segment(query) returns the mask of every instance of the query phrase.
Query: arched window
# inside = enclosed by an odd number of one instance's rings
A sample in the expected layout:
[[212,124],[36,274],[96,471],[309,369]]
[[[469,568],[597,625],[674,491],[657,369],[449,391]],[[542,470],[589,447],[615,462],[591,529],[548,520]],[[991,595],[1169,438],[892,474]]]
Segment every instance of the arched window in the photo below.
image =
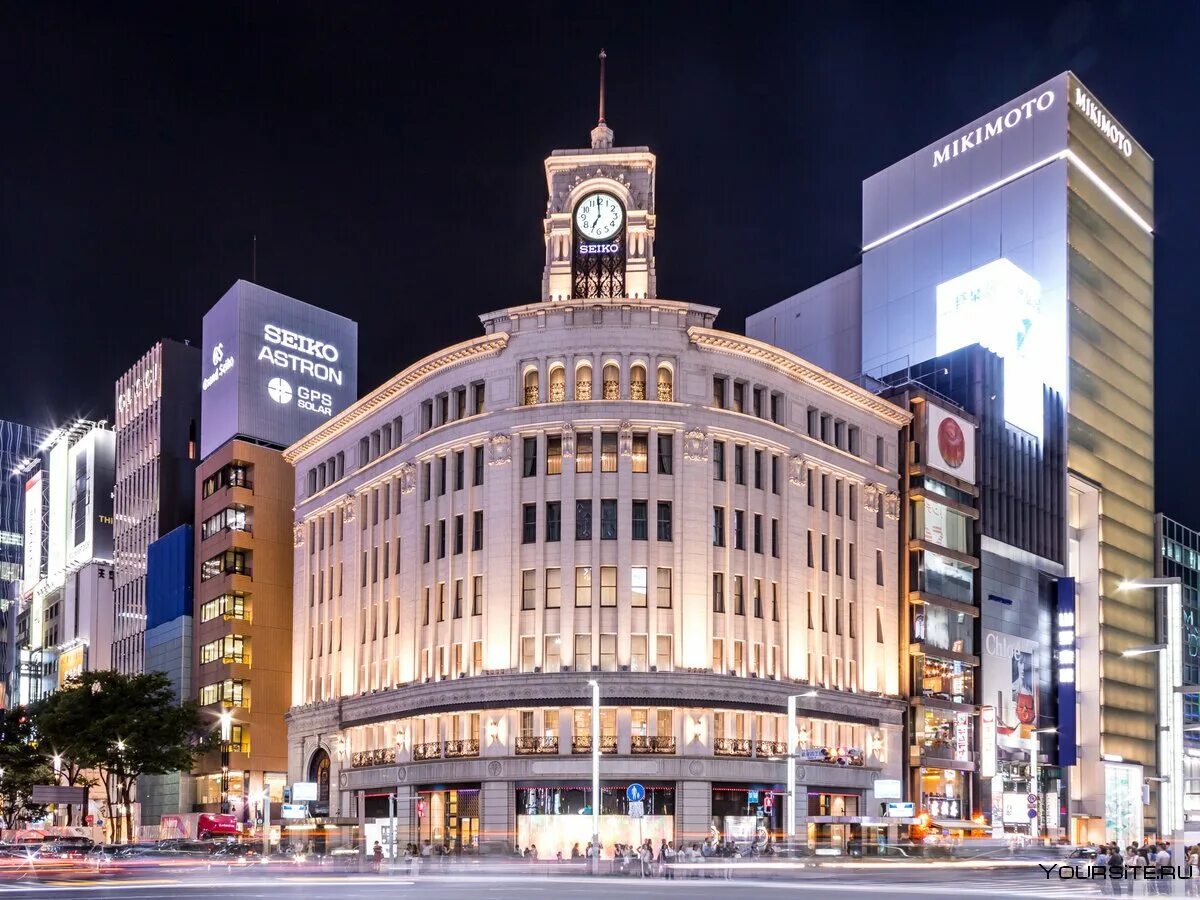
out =
[[620,399],[620,378],[618,366],[614,363],[607,363],[603,369],[603,399],[608,400],[616,400]]
[[320,816],[327,816],[329,808],[330,788],[330,759],[328,753],[323,749],[319,749],[314,753],[309,766],[309,780],[317,785],[317,799],[314,805],[313,814]]
[[536,369],[530,369],[525,373],[524,380],[524,405],[534,405],[539,403],[539,386],[538,373]]
[[549,376],[548,397],[549,402],[561,402],[565,400],[565,369],[561,366],[556,366],[551,369]]
[[632,366],[630,370],[630,400],[646,400],[646,367],[639,363]]
[[673,400],[673,375],[670,367],[661,364],[658,369],[657,382],[657,397],[659,401],[670,402]]
[[592,399],[592,366],[587,363],[583,363],[576,367],[575,386],[575,401],[584,401]]

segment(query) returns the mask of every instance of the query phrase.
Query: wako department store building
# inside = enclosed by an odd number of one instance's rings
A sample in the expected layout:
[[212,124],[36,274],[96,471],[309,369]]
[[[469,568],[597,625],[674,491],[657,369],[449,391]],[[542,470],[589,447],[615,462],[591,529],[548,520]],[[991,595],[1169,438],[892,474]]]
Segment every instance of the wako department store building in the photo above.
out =
[[[289,780],[317,782],[317,810],[338,824],[371,823],[387,815],[388,794],[400,793],[399,841],[535,843],[543,858],[591,840],[591,747],[601,742],[602,845],[637,842],[638,823],[626,816],[625,787],[641,781],[649,796],[640,834],[655,841],[780,837],[786,814],[787,697],[799,694],[798,832],[817,842],[871,841],[889,830],[879,800],[896,798],[903,771],[896,568],[898,547],[897,436],[909,413],[772,345],[713,329],[717,309],[655,297],[655,156],[645,147],[617,148],[601,122],[588,149],[556,151],[545,161],[549,197],[542,301],[484,315],[484,334],[423,359],[288,449],[296,470],[294,707],[289,714]],[[591,679],[598,681],[602,707],[599,734],[591,733]]]

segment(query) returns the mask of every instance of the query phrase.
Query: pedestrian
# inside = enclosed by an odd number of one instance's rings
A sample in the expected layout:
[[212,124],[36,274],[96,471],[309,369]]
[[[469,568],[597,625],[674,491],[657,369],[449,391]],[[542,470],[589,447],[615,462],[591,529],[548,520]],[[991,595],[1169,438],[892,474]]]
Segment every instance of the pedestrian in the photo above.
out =
[[373,868],[375,872],[379,872],[381,868],[383,857],[383,849],[379,841],[375,841],[372,852],[373,858]]
[[[579,859],[581,855],[579,845],[576,841],[571,848],[570,857],[573,860]],[[589,848],[590,850],[590,843]]]
[[1108,884],[1112,893],[1120,895],[1123,891],[1124,881],[1124,862],[1119,845],[1113,844],[1107,861],[1108,869]]

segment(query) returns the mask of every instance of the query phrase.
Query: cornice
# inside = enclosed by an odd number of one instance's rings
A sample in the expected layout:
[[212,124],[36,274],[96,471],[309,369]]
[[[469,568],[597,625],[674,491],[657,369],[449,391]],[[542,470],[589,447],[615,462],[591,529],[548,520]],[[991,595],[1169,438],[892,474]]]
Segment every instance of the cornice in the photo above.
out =
[[[651,705],[668,698],[673,706],[736,708],[768,712],[784,712],[788,696],[808,693],[809,686],[798,683],[720,675],[712,673],[675,671],[654,673],[608,672],[514,673],[416,683],[343,698],[339,701],[293,708],[286,716],[294,726],[313,717],[323,717],[336,708],[342,728],[382,722],[397,718],[441,712],[540,705],[552,706],[587,705],[590,701],[589,679],[598,681],[603,702],[609,705]],[[820,689],[815,697],[798,696],[799,714],[875,726],[900,724],[904,701],[874,695]]]
[[294,465],[301,458],[341,432],[372,413],[434,373],[477,359],[495,355],[506,347],[509,337],[507,332],[496,332],[454,345],[422,359],[402,371],[376,390],[284,450],[284,459]]
[[848,381],[810,364],[798,357],[769,344],[736,334],[692,325],[688,330],[689,339],[698,348],[741,358],[757,360],[796,380],[833,394],[889,422],[898,428],[908,424],[912,417],[911,413]]

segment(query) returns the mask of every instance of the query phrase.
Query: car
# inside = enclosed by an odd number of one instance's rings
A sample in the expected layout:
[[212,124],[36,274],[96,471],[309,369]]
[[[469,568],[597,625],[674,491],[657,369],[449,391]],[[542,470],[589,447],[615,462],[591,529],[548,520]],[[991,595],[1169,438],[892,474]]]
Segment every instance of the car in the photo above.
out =
[[1066,858],[1072,860],[1095,860],[1097,853],[1096,848],[1092,847],[1078,847],[1073,849],[1067,854]]

